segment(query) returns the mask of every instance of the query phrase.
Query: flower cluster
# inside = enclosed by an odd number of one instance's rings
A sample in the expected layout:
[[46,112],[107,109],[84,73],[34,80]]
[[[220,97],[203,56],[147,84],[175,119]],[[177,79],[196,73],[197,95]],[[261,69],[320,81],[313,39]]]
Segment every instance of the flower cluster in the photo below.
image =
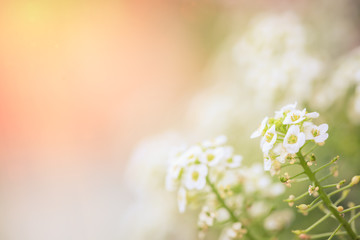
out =
[[210,141],[205,141],[199,144],[187,148],[182,151],[179,151],[170,161],[170,165],[167,172],[166,181],[166,188],[170,191],[174,190],[179,187],[178,193],[179,211],[184,213],[186,205],[186,201],[188,192],[207,191],[206,187],[210,171],[217,172],[221,172],[227,169],[234,169],[240,167],[242,160],[242,156],[238,155],[234,155],[234,151],[232,147],[225,145],[228,139],[224,136],[220,136]]
[[[270,200],[284,192],[284,186],[280,183],[273,183],[271,177],[266,174],[260,164],[255,164],[249,167],[242,166],[242,156],[234,154],[232,146],[226,145],[227,137],[221,136],[212,140],[193,145],[183,149],[171,157],[166,178],[166,188],[171,191],[177,190],[178,208],[181,213],[185,211],[187,207],[201,207],[197,223],[199,231],[198,236],[201,239],[205,238],[209,228],[214,226],[221,227],[223,230],[220,239],[240,239],[246,234],[251,234],[251,221],[261,223],[265,218],[274,208]],[[278,226],[286,226],[279,222]]]
[[287,161],[291,163],[295,162],[296,155],[305,144],[307,142],[311,141],[317,144],[322,145],[328,137],[328,124],[322,124],[318,126],[312,123],[312,119],[319,117],[318,112],[307,112],[306,109],[301,110],[297,109],[297,103],[284,106],[280,111],[275,111],[275,117],[271,118],[266,117],[261,123],[259,127],[250,137],[254,138],[262,136],[260,145],[264,155],[264,168],[267,172],[270,170],[272,174],[276,174],[279,172],[281,164]]

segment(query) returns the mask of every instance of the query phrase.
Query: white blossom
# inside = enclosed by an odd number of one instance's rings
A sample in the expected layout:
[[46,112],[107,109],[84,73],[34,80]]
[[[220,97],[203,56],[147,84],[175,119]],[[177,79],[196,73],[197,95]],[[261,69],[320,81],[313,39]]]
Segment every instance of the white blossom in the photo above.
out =
[[249,138],[255,138],[261,136],[264,129],[265,128],[268,121],[268,117],[265,117],[262,121],[258,129],[252,133],[251,137]]
[[182,187],[180,187],[178,191],[177,199],[178,201],[178,208],[180,213],[186,212],[185,211],[187,203],[187,194],[186,190]]
[[328,124],[322,124],[318,126],[309,122],[305,122],[307,123],[304,123],[304,131],[306,139],[307,140],[313,140],[317,143],[323,143],[328,138],[328,134],[327,132],[328,128]]
[[282,107],[280,111],[275,111],[275,118],[282,118],[284,113],[286,114],[291,111],[296,110],[297,104],[297,102],[293,103],[295,104],[289,104],[283,107]]
[[186,170],[185,181],[185,187],[190,190],[195,189],[200,190],[204,188],[206,184],[206,177],[208,173],[208,169],[206,165],[202,164],[197,164],[189,166]]
[[300,122],[304,120],[305,118],[306,113],[306,109],[303,109],[302,111],[295,109],[297,110],[293,110],[289,112],[288,112],[283,122],[283,124],[295,124]]
[[283,142],[283,144],[287,152],[294,154],[298,152],[301,147],[305,144],[305,135],[302,131],[301,133],[300,130],[299,126],[295,125],[292,125],[288,130]]
[[233,155],[235,156],[226,159],[225,162],[226,166],[230,168],[236,168],[240,166],[241,166],[242,161],[243,157],[240,155]]
[[261,141],[261,144],[262,150],[264,153],[268,153],[269,151],[273,146],[277,139],[277,134],[275,130],[275,125],[274,125],[268,129]]

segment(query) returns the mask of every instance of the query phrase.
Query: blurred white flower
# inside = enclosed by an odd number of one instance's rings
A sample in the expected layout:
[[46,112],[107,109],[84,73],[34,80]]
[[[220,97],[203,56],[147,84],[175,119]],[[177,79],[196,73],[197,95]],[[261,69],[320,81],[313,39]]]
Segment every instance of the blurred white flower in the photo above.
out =
[[198,220],[198,226],[201,228],[208,228],[209,226],[213,226],[216,216],[215,212],[210,210],[209,206],[204,205],[199,215]]
[[255,218],[258,217],[259,217],[265,214],[270,210],[269,208],[269,204],[263,201],[259,201],[255,202],[250,206],[249,210],[248,210],[250,215]]
[[242,161],[243,157],[240,155],[235,155],[232,157],[230,157],[225,160],[225,163],[227,167],[232,168],[236,168],[241,166]]
[[265,14],[254,19],[242,38],[237,44],[234,49],[234,56],[242,72],[243,78],[247,87],[254,90],[257,99],[263,102],[273,102],[277,96],[282,95],[282,99],[295,99],[303,101],[309,99],[311,95],[312,82],[319,76],[322,69],[322,62],[308,54],[306,48],[306,32],[304,26],[295,14],[289,12],[281,14]]
[[196,164],[188,167],[186,170],[184,182],[185,187],[190,190],[191,190],[195,189],[200,190],[204,188],[206,184],[206,177],[208,173],[208,169],[206,165],[200,164]]
[[295,125],[292,125],[288,130],[283,142],[283,144],[286,149],[288,153],[290,153],[294,154],[298,152],[301,147],[305,144],[305,135],[302,131],[301,133],[300,130],[299,126]]
[[270,231],[279,231],[281,230],[290,224],[294,217],[294,213],[289,209],[285,209],[287,210],[276,211],[266,218],[264,224],[265,229],[269,230]]
[[275,111],[275,118],[282,118],[285,112],[285,114],[286,114],[291,111],[296,110],[297,104],[297,102],[293,103],[295,104],[289,104],[283,107],[282,107],[280,111]]
[[178,197],[177,195],[178,203],[178,208],[180,213],[186,212],[185,211],[187,203],[187,194],[186,190],[182,187],[180,187],[178,191]]
[[346,94],[347,90],[360,82],[360,47],[357,47],[344,56],[338,61],[337,66],[334,70],[329,80],[325,83],[317,90],[313,100],[311,104],[317,108],[327,109],[338,99],[342,97]]
[[235,222],[231,227],[227,228],[224,229],[221,235],[219,240],[226,240],[241,239],[246,232],[247,232],[246,230],[242,228],[242,224],[239,222]]
[[218,147],[220,148],[209,149],[205,150],[204,155],[203,159],[202,157],[202,161],[205,165],[206,164],[209,166],[214,166],[218,164],[218,163],[226,158],[226,152],[227,150],[223,147]]

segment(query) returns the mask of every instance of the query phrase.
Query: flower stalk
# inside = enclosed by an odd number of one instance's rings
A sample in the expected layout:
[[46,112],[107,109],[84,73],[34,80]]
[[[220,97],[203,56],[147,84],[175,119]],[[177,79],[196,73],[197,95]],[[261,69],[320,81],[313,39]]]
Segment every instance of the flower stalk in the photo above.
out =
[[331,201],[329,197],[324,190],[320,183],[317,179],[315,175],[307,164],[305,160],[303,155],[302,155],[300,150],[297,154],[300,160],[300,163],[303,168],[305,173],[314,184],[319,187],[318,193],[322,200],[322,201],[327,208],[343,227],[348,234],[352,239],[358,239],[358,238],[355,233],[352,229],[350,225],[341,215],[337,210],[333,203]]

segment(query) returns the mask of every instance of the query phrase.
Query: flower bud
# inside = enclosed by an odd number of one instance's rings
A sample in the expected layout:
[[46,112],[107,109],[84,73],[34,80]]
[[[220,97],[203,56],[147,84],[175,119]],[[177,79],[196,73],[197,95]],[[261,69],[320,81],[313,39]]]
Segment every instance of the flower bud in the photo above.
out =
[[360,175],[356,175],[358,176],[354,176],[352,179],[350,184],[353,185],[355,185],[359,183],[360,181]]
[[343,206],[338,206],[337,209],[337,211],[342,212],[344,210]]
[[299,210],[304,211],[308,209],[309,207],[309,206],[305,204],[301,204],[297,206],[296,206]]
[[307,239],[305,240],[311,239],[311,236],[304,234],[300,234],[299,237],[301,239]]
[[339,188],[346,182],[345,178],[344,180],[340,181],[336,186],[337,189],[341,189]]

